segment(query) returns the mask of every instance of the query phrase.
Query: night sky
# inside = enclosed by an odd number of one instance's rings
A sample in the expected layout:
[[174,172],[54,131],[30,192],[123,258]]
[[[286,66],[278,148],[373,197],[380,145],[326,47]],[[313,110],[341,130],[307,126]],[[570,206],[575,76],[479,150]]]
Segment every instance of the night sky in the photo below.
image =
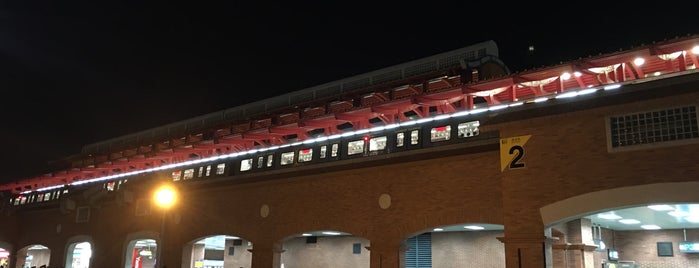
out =
[[[497,42],[500,59],[514,71],[520,71],[692,34],[699,34],[699,24],[686,5],[654,7],[636,2],[644,8],[615,7],[607,2],[577,2],[565,7],[485,1],[480,5],[471,1],[406,1],[391,3],[346,1],[272,2],[250,1],[47,1],[0,1],[0,85],[2,92],[0,143],[2,150],[0,183],[49,173],[48,162],[78,154],[83,146],[313,86],[490,40]],[[535,49],[533,53],[527,51],[531,44]]]

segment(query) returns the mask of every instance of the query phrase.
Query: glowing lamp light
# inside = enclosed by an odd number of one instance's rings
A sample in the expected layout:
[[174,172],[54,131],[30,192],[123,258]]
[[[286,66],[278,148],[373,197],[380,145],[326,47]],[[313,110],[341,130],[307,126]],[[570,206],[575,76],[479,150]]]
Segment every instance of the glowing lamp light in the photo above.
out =
[[153,255],[151,250],[147,249],[143,249],[145,250],[141,250],[139,253],[140,256],[149,257],[151,257]]
[[640,57],[635,59],[634,58],[634,63],[636,66],[640,66],[644,64],[645,62],[646,61],[642,58]]
[[157,190],[155,191],[154,198],[155,204],[162,208],[166,208],[165,209],[169,208],[174,205],[176,201],[177,195],[176,197],[176,192],[173,187],[169,186],[162,186]]

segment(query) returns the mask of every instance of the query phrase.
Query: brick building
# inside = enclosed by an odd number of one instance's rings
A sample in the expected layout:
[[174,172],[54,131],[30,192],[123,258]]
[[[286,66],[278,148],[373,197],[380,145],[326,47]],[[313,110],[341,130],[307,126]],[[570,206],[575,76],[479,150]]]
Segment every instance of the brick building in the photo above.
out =
[[[87,146],[80,154],[70,158],[72,168],[4,186],[0,240],[9,267],[255,267],[559,267],[699,267],[699,256],[686,247],[699,240],[697,164],[699,76],[696,69],[699,37],[690,36],[646,46],[514,74],[497,58],[497,48],[492,41],[479,44],[162,127]],[[175,186],[178,198],[174,207],[165,210],[155,207],[150,200],[154,189],[165,182]],[[600,216],[613,215],[640,222],[623,225]],[[675,214],[651,210],[648,205],[668,205]],[[656,225],[662,229],[644,230],[635,225]]]

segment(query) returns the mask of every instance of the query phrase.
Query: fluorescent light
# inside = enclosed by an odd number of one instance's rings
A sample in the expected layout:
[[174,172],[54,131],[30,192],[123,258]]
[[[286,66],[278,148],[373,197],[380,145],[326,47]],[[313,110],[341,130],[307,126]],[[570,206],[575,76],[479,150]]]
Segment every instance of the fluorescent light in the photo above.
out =
[[619,220],[620,223],[627,224],[639,224],[640,222],[640,221],[633,219],[623,219]]
[[651,230],[656,230],[661,229],[661,227],[657,225],[642,225],[640,226],[642,229]]
[[441,228],[434,228],[433,231],[440,232],[438,231],[443,231],[443,229]]
[[668,212],[668,215],[675,217],[684,217],[692,215],[689,212],[685,211],[677,210],[672,211]]
[[312,236],[312,234],[308,233],[303,233],[302,236]]
[[339,235],[342,233],[329,231],[325,231],[323,232],[322,233],[322,234],[329,235]]
[[622,217],[612,213],[605,213],[603,214],[598,214],[597,217],[600,218],[604,219],[613,220],[621,219]]
[[674,210],[674,207],[669,205],[651,205],[647,207],[653,210],[660,211],[665,211]]
[[469,226],[464,226],[465,229],[476,230],[481,230],[485,229],[485,228],[481,226],[471,225],[467,225]]

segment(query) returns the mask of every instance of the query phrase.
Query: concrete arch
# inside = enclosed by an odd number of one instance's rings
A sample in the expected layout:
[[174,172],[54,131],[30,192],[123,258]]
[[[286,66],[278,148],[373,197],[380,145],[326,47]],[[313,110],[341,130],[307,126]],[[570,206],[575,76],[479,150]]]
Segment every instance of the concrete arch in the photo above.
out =
[[488,209],[464,209],[457,211],[450,210],[437,214],[432,213],[428,215],[423,215],[420,220],[411,221],[397,227],[396,229],[401,232],[397,235],[403,239],[417,235],[428,231],[437,226],[446,226],[465,223],[478,223],[503,225],[503,219],[502,212],[500,208],[493,207]]
[[699,189],[699,182],[679,182],[675,183],[659,183],[617,188],[598,191],[585,194],[573,197],[550,204],[540,208],[540,212],[544,226],[550,226],[557,223],[574,219],[582,215],[589,214],[611,208],[620,208],[655,203],[699,203],[699,195],[696,194],[696,189]]

